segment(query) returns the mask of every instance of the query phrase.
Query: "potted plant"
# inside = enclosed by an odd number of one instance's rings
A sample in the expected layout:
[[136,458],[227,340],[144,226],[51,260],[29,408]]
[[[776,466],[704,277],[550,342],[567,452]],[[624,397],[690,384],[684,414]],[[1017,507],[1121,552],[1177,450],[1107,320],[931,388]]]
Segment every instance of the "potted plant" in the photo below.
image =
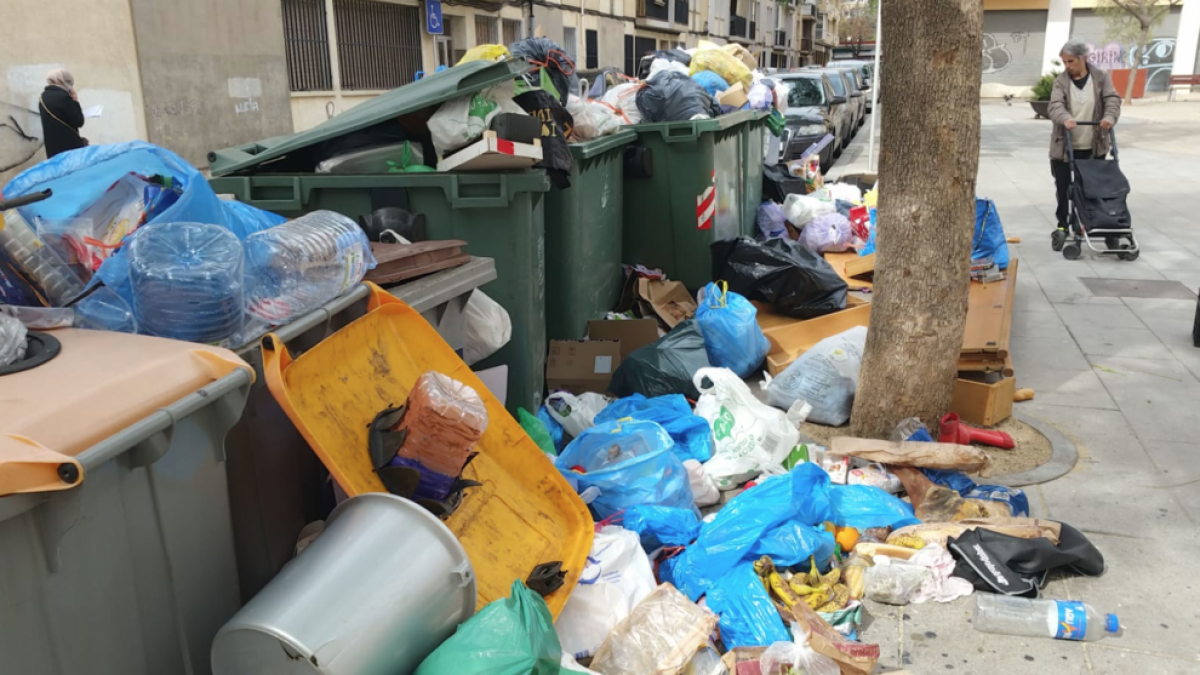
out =
[[1062,72],[1057,70],[1045,75],[1044,75],[1037,81],[1033,87],[1034,99],[1030,103],[1036,117],[1044,118],[1048,119],[1048,108],[1053,88],[1054,81]]

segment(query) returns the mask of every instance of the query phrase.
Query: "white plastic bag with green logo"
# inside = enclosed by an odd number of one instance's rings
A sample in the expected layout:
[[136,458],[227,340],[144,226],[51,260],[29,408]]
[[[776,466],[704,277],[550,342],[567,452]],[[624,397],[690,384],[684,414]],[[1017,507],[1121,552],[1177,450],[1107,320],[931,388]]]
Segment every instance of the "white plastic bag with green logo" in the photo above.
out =
[[[442,157],[466,146],[480,138],[494,117],[500,113],[526,114],[524,110],[513,101],[513,84],[509,82],[485,89],[479,93],[450,100],[443,103],[430,118],[427,125],[435,150]],[[430,164],[437,164],[435,159]]]
[[760,402],[741,378],[732,371],[724,368],[703,368],[695,373],[693,382],[701,394],[694,412],[708,421],[712,427],[715,441],[713,457],[703,465],[704,471],[715,480],[719,489],[729,490],[763,473],[782,473],[781,463],[799,440],[799,432],[788,420],[785,413]]

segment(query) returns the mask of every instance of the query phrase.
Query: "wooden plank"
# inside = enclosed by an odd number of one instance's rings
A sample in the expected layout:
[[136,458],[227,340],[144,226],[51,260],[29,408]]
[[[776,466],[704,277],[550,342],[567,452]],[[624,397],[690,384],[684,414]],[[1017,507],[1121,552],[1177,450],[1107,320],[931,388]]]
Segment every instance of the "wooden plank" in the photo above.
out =
[[1015,286],[1015,260],[1010,265],[1010,271],[1003,280],[985,284],[972,281],[970,285],[967,323],[963,341],[962,353],[968,354],[989,353],[999,354],[997,358],[1001,360],[1008,354],[1008,337],[1007,332],[1011,327],[1011,312]]
[[770,345],[767,361],[767,371],[773,376],[778,375],[797,358],[821,340],[836,335],[856,326],[865,326],[869,324],[870,303],[856,298],[854,303],[848,301],[848,309],[808,320],[797,320],[775,314],[763,303],[755,303],[759,310],[758,323]]
[[832,266],[835,271],[847,284],[852,289],[873,289],[873,280],[854,278],[847,275],[846,270],[846,263],[852,260],[857,260],[859,256],[853,251],[838,253],[825,253],[824,258]]
[[961,372],[981,372],[985,373],[994,372],[1002,372],[1006,369],[1004,360],[984,358],[994,356],[993,354],[966,354],[960,356],[958,363],[958,370]]
[[972,424],[988,427],[995,425],[1011,416],[1015,386],[1015,378],[1007,377],[992,385],[961,378],[956,380],[950,411],[958,413],[963,420]]
[[872,253],[865,256],[860,256],[847,260],[844,264],[847,276],[857,279],[868,275],[873,282],[873,275],[875,268],[875,254]]
[[464,264],[469,261],[470,256],[461,249],[468,243],[461,240],[439,240],[404,244],[392,244],[372,242],[371,247],[378,264],[366,274],[365,279],[381,285],[394,283]]

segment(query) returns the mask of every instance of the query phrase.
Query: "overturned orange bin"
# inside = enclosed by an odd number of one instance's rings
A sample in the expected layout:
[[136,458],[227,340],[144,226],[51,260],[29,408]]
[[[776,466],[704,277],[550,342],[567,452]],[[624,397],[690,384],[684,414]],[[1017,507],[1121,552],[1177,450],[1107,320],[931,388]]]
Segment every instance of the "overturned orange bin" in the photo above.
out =
[[480,380],[417,311],[372,283],[368,313],[330,336],[295,359],[272,333],[263,338],[263,367],[269,391],[347,495],[387,491],[371,465],[367,450],[369,424],[381,410],[404,403],[420,374],[436,371],[475,388],[487,408],[489,424],[476,448],[479,454],[465,469],[463,477],[483,484],[465,491],[462,504],[445,522],[461,541],[471,561],[477,581],[478,608],[507,595],[514,579],[525,580],[537,565],[560,560],[567,573],[564,586],[545,598],[554,617],[561,611],[583,568],[593,539],[593,521],[585,505],[546,456]]

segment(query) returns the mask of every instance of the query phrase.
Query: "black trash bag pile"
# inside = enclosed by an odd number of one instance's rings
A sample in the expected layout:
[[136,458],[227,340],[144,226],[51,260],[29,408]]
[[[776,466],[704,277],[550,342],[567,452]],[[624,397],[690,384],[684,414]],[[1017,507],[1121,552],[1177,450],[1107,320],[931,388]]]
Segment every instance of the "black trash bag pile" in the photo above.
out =
[[750,299],[770,303],[777,313],[797,319],[810,319],[845,309],[848,289],[847,285],[823,257],[787,239],[772,239],[761,243],[747,237],[714,242],[710,247],[713,264],[713,279],[728,281],[728,289]]
[[524,59],[536,67],[522,77],[530,87],[541,87],[541,76],[544,69],[557,91],[560,105],[566,106],[568,95],[577,81],[575,73],[575,65],[562,46],[547,37],[521,39],[508,47],[512,56]]
[[720,115],[720,108],[710,94],[692,78],[677,72],[661,71],[649,80],[644,88],[637,92],[636,103],[645,123],[689,120],[698,115],[705,115],[713,119]]
[[650,72],[653,62],[657,59],[662,58],[667,60],[681,63],[686,66],[690,66],[691,56],[685,51],[678,49],[662,50],[650,52],[639,60],[637,79],[645,80],[649,78]]
[[791,176],[786,166],[778,165],[764,165],[762,176],[762,197],[764,201],[771,201],[782,204],[789,194],[807,194],[806,182],[804,178]]
[[666,335],[654,342],[635,351],[622,361],[612,376],[609,389],[612,393],[623,398],[637,393],[650,398],[672,394],[681,394],[692,400],[699,399],[699,392],[693,383],[693,374],[702,368],[711,367],[705,347],[704,339],[695,320],[687,320],[680,323]]
[[1061,523],[1060,542],[1056,545],[1049,539],[1042,537],[1031,539],[1020,538],[981,528],[965,532],[960,537],[948,539],[948,548],[957,560],[953,575],[970,581],[977,591],[1036,598],[1051,571],[1061,569],[1087,576],[1101,576],[1106,568],[1103,555],[1082,533],[1066,523]]
[[528,114],[541,122],[541,145],[544,159],[534,166],[546,169],[551,180],[555,186],[564,189],[570,187],[570,175],[573,164],[573,158],[568,146],[567,138],[573,129],[573,117],[557,99],[547,91],[538,89],[527,91],[514,97],[514,101]]

